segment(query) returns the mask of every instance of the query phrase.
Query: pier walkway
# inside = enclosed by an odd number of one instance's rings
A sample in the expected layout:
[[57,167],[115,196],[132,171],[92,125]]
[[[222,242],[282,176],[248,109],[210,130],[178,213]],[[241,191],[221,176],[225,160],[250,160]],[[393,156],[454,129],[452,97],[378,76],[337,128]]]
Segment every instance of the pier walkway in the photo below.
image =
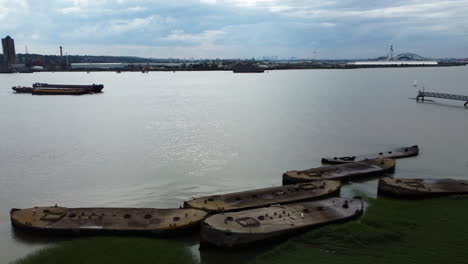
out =
[[464,104],[465,108],[468,104],[468,96],[462,95],[451,94],[443,93],[430,92],[422,91],[418,91],[418,96],[417,94],[416,101],[422,100],[420,101],[424,102],[424,98],[427,97],[437,98],[454,100],[465,101],[466,103]]

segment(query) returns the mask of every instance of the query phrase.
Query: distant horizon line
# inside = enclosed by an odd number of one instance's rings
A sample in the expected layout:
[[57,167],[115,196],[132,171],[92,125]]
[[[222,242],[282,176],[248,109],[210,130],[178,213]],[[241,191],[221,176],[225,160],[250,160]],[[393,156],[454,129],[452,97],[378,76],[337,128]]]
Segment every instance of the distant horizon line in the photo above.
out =
[[[302,58],[293,56],[289,57],[284,57],[276,56],[277,58],[270,58],[275,56],[251,57],[247,57],[227,58],[196,58],[192,57],[188,58],[172,57],[161,57],[157,58],[153,57],[147,57],[124,55],[88,55],[70,54],[62,55],[62,57],[70,56],[89,57],[102,57],[125,58],[133,58],[155,60],[170,60],[189,61],[212,60],[241,60],[248,61],[246,60],[265,61],[349,61],[364,60],[377,59],[384,56],[377,57],[359,58],[343,58],[339,59],[323,58],[319,59],[311,58]],[[52,56],[61,57],[61,55],[57,54],[51,54],[29,53],[18,53],[15,55],[29,55],[48,56]],[[433,59],[435,60],[440,59],[444,60],[449,59],[464,60],[468,60],[468,57],[445,57],[431,58],[427,58],[428,59]],[[3,53],[0,53],[1,54],[3,57]]]

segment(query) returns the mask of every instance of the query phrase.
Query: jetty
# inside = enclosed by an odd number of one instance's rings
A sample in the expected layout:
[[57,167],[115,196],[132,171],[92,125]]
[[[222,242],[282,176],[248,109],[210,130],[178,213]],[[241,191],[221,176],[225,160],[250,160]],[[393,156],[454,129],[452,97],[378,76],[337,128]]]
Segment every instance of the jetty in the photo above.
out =
[[465,106],[466,108],[468,105],[468,96],[462,95],[453,94],[443,93],[434,92],[418,91],[418,96],[417,94],[416,100],[418,103],[421,99],[421,103],[425,101],[425,97],[437,98],[446,99],[452,100],[465,101],[464,107]]

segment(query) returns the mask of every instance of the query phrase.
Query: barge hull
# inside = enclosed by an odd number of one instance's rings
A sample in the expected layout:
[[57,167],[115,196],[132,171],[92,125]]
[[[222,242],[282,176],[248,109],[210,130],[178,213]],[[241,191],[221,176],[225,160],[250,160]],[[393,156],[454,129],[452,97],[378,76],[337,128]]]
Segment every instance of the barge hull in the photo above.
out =
[[42,89],[36,88],[32,90],[32,94],[35,95],[81,95],[90,93],[90,90],[83,88],[77,89],[73,88],[75,89],[50,88]]
[[205,210],[213,212],[224,212],[241,210],[267,206],[274,204],[283,204],[309,200],[313,200],[328,197],[339,195],[341,184],[339,181],[327,180],[321,180],[312,182],[293,185],[273,187],[240,192],[231,193],[219,195],[208,196],[196,198],[184,202],[184,207]]
[[80,85],[60,84],[56,84],[38,83],[34,83],[33,86],[35,88],[48,88],[67,89],[87,89],[93,92],[100,92],[103,90],[104,86],[105,85],[100,84],[84,85]]
[[398,148],[383,152],[367,154],[359,155],[355,156],[327,157],[322,158],[322,163],[329,164],[338,164],[354,162],[363,161],[372,159],[383,158],[387,158],[396,159],[410,157],[419,155],[419,147],[416,145],[409,147],[404,147]]
[[281,206],[273,206],[211,216],[204,221],[201,226],[201,243],[204,247],[211,246],[223,248],[231,248],[244,247],[254,243],[274,240],[284,238],[305,230],[327,224],[349,220],[362,214],[363,210],[363,201],[359,198],[333,198],[320,201],[290,204]]
[[396,162],[391,159],[377,159],[373,160],[369,160],[361,162],[357,162],[328,166],[324,166],[301,171],[288,171],[283,174],[283,185],[294,184],[302,182],[308,182],[327,179],[332,180],[344,180],[344,181],[356,179],[364,179],[368,177],[377,176],[386,173],[391,173],[395,171]]
[[31,232],[58,235],[81,236],[109,234],[120,235],[128,235],[133,234],[154,236],[175,234],[198,227],[201,222],[207,215],[204,211],[192,209],[163,209],[141,208],[75,208],[53,207],[36,207],[25,209],[11,209],[10,216],[12,226],[20,230]]
[[420,199],[431,198],[454,195],[464,195],[468,194],[468,181],[464,180],[444,179],[398,179],[387,177],[379,179],[378,188],[378,195],[396,198],[411,199]]

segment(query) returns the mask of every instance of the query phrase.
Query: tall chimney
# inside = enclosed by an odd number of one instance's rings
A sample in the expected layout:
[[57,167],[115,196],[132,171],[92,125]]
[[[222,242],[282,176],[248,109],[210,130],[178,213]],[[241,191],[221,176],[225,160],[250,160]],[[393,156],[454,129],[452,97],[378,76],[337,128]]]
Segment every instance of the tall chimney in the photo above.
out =
[[62,47],[61,45],[60,47],[60,56],[62,57],[63,56]]

